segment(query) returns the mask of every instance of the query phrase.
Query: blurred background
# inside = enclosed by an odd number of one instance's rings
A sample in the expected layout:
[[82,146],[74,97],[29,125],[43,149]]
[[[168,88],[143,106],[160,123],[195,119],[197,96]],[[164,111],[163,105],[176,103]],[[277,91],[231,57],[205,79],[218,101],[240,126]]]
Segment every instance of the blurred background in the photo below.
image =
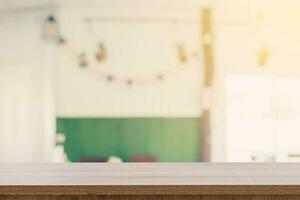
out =
[[295,0],[123,0],[0,0],[0,162],[290,162],[300,161],[300,2]]

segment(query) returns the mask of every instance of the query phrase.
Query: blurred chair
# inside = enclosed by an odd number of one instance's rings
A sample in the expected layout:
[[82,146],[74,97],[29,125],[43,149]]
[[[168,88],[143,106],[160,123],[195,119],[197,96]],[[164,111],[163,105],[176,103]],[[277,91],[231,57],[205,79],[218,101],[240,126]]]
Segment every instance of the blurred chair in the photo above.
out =
[[157,157],[153,155],[135,155],[129,158],[129,162],[157,162],[159,161]]
[[108,158],[109,157],[94,156],[82,156],[79,160],[79,162],[107,162]]

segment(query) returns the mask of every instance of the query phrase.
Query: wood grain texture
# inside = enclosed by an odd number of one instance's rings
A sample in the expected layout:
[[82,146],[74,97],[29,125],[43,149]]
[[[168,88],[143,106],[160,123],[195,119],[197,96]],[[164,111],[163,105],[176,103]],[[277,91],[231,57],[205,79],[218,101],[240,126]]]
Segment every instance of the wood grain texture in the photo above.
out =
[[68,196],[64,195],[62,196],[0,196],[0,200],[300,200],[300,196],[286,195],[240,195],[236,196],[228,195],[207,195],[209,196],[201,195],[200,196],[194,195],[124,195],[120,196],[116,195],[96,196],[91,195],[81,196]]
[[134,163],[132,164],[19,164],[15,165],[11,164],[4,164],[0,165],[0,195],[110,195],[213,195],[278,195],[282,194],[289,195],[300,195],[300,165],[295,163],[217,163],[201,163],[179,164],[157,163]]
[[266,186],[262,185],[248,186],[224,185],[194,186],[189,185],[185,186],[152,186],[126,186],[122,185],[116,186],[117,185],[109,186],[86,186],[82,185],[76,186],[41,186],[38,185],[34,186],[0,186],[0,195],[68,195],[90,195],[88,194],[97,195],[187,195],[185,194],[194,195],[234,195],[246,195],[251,194],[276,195],[285,194],[287,195],[296,194],[300,195],[300,186],[289,185],[285,186],[279,185]]
[[120,164],[114,163],[110,164],[100,163],[88,164],[0,164],[0,185],[300,185],[300,164],[294,163],[201,163],[178,164],[162,163],[132,163]]

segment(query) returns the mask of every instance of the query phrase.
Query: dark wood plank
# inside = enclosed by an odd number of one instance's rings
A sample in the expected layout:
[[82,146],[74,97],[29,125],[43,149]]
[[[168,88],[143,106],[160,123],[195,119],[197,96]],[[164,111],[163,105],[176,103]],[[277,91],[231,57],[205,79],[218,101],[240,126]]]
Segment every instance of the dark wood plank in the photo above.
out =
[[189,195],[113,195],[95,196],[91,195],[79,196],[65,196],[67,195],[59,196],[42,196],[36,195],[38,196],[0,196],[0,200],[300,200],[300,196],[290,195],[239,195],[235,196],[229,195],[209,195],[205,196]]
[[300,195],[300,186],[288,185],[251,185],[247,186],[225,185],[193,186],[185,185],[171,186],[163,186],[165,185],[158,186],[154,185],[146,186],[126,186],[122,185],[118,186],[86,186],[82,185],[78,186],[37,186],[0,186],[0,195],[90,195],[88,194],[97,195],[188,195],[249,195],[278,195],[282,194],[289,195],[296,194]]

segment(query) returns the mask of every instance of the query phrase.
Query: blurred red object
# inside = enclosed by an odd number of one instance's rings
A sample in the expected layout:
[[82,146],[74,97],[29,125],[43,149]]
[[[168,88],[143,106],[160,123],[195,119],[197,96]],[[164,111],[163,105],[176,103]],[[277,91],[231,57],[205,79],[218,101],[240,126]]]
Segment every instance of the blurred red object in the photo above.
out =
[[129,162],[158,162],[158,158],[156,156],[152,155],[137,155],[133,156],[129,158]]

